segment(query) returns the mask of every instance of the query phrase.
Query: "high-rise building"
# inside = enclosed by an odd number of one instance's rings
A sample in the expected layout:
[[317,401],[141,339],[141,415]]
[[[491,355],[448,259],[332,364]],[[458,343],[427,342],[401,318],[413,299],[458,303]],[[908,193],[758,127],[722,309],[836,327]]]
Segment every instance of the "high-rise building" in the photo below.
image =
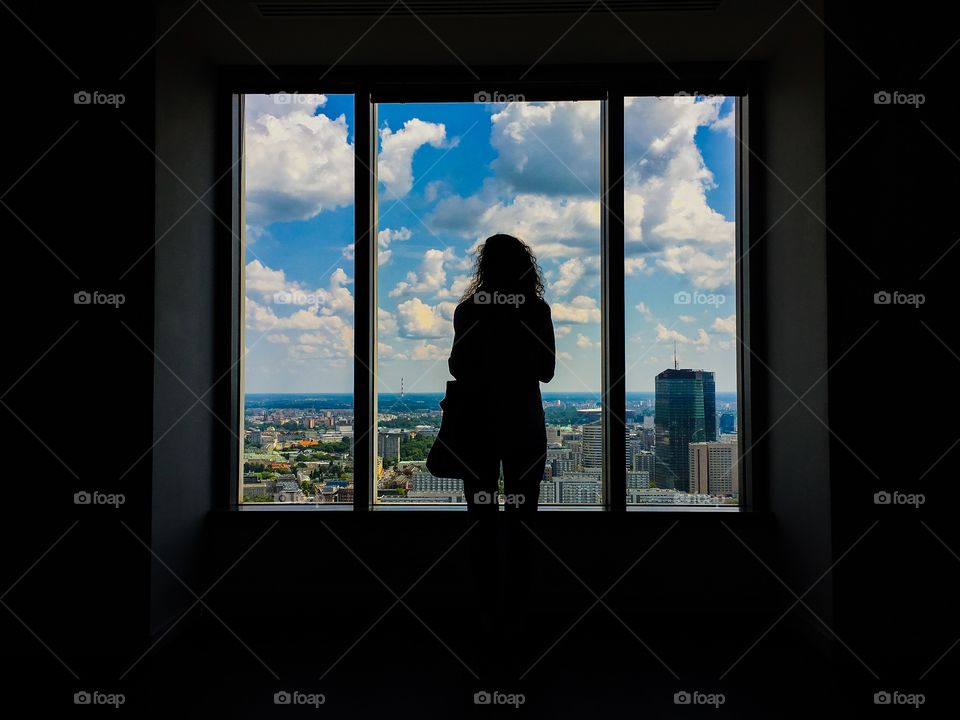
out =
[[[596,422],[583,426],[583,458],[582,465],[585,470],[603,468],[603,439],[602,422]],[[625,466],[628,470],[631,466],[631,449],[629,429],[625,433]]]
[[386,461],[391,460],[399,463],[400,457],[400,448],[402,433],[398,432],[386,432],[380,431],[377,433],[378,455]]
[[736,417],[735,413],[729,412],[724,412],[719,417],[719,433],[728,434],[736,432]]
[[655,377],[655,445],[656,463],[654,478],[656,487],[686,491],[689,485],[689,444],[693,442],[714,442],[716,438],[716,413],[715,374],[710,371],[674,368],[664,370]]
[[732,443],[712,442],[695,442],[688,445],[689,467],[689,478],[688,491],[695,494],[732,496],[736,491],[736,476],[733,470],[738,446]]

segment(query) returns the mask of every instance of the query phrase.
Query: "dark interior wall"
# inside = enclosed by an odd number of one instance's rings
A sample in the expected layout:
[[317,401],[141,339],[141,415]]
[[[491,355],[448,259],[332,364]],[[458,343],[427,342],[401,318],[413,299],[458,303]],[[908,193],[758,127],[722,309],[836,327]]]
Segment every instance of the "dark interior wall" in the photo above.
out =
[[[647,14],[624,18],[633,33],[612,15],[587,16],[565,35],[575,17],[550,16],[535,24],[522,20],[429,18],[430,31],[414,18],[385,18],[351,49],[370,22],[359,20],[269,20],[257,17],[246,3],[209,3],[244,42],[240,42],[210,13],[199,7],[178,22],[157,47],[157,154],[199,194],[228,168],[216,165],[214,138],[227,127],[215,127],[213,99],[217,65],[322,65],[339,61],[355,65],[390,63],[398,57],[406,64],[474,65],[543,63],[612,62],[663,62],[736,61],[752,45],[750,60],[761,62],[763,85],[753,98],[762,121],[753,131],[761,146],[759,154],[774,172],[759,169],[753,180],[770,203],[754,220],[762,229],[793,201],[776,176],[801,193],[823,172],[823,28],[811,15],[764,32],[787,8],[786,2],[757,8],[748,3],[728,2],[715,15]],[[821,224],[797,208],[765,235],[754,262],[766,266],[765,298],[754,322],[754,391],[762,413],[775,421],[795,399],[763,367],[768,364],[800,394],[826,370],[825,232]],[[793,585],[809,584],[830,562],[827,430],[796,408],[763,439],[754,469],[759,482],[769,486],[767,497],[777,528],[774,542],[760,544],[772,555],[788,562],[779,570]],[[211,293],[216,236],[212,215],[198,206],[180,222],[157,249],[157,352],[197,393],[210,386],[224,369],[210,364],[212,330],[228,307]],[[175,567],[196,567],[198,542],[212,504],[211,484],[222,481],[226,459],[207,442],[215,433],[214,420],[199,406],[154,451],[154,541],[157,552]],[[157,229],[170,226],[193,200],[177,179],[163,167],[157,169]],[[156,428],[161,433],[191,399],[176,379],[158,369]],[[156,630],[175,617],[180,604],[162,567],[154,571],[153,626]],[[631,515],[629,525],[598,524],[597,546],[620,537],[632,551],[631,535],[651,521]],[[730,572],[729,588],[743,588],[762,567],[743,548],[731,547],[731,558],[742,552],[743,574]],[[690,587],[689,575],[664,570],[661,586],[667,594],[684,595]],[[826,618],[830,617],[828,577],[807,600]],[[227,548],[238,549],[231,529],[256,522],[246,515],[218,527]],[[378,522],[401,524],[405,518],[381,520],[379,516],[363,520],[373,547],[382,540]],[[183,10],[161,4],[156,25],[160,32],[173,25]],[[816,413],[825,414],[826,382],[822,382],[804,400]],[[804,200],[822,214],[823,188],[819,185]],[[722,525],[698,524],[692,532],[725,533]],[[304,542],[312,542],[319,529],[300,522]],[[596,549],[580,545],[587,565]],[[347,558],[334,553],[329,562],[334,565]],[[352,522],[337,515],[331,522]]]
[[[827,105],[828,165],[846,155],[827,176],[827,222],[836,234],[829,241],[830,293],[831,403],[834,553],[837,559],[857,544],[835,569],[837,593],[837,633],[885,684],[933,693],[932,687],[947,688],[958,669],[957,640],[960,630],[957,613],[960,534],[953,514],[958,426],[952,415],[960,397],[956,381],[958,339],[954,295],[958,264],[956,209],[960,144],[953,108],[959,63],[956,27],[944,8],[928,2],[910,11],[875,13],[868,3],[843,3],[828,7],[827,22],[849,45],[828,44]],[[923,493],[926,502],[920,507],[874,505],[875,492]],[[923,293],[926,302],[919,307],[874,304],[875,292]],[[874,105],[874,92],[923,93],[923,105]],[[856,677],[871,678],[870,673],[848,653]]]

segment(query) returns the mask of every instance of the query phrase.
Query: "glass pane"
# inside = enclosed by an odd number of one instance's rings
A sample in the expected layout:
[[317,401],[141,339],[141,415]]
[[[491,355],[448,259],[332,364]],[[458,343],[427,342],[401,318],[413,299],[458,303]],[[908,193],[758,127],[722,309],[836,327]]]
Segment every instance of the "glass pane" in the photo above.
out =
[[685,95],[670,97],[633,97],[625,99],[625,170],[626,376],[628,433],[627,504],[683,504],[734,505],[739,503],[737,480],[738,441],[736,277],[736,176],[735,97]]
[[[433,477],[423,465],[441,420],[439,404],[450,376],[448,365],[453,339],[453,314],[473,280],[476,251],[490,235],[503,232],[527,242],[542,269],[546,301],[551,307],[556,345],[555,377],[540,386],[548,446],[540,489],[539,503],[595,504],[601,502],[599,401],[600,397],[600,102],[528,102],[491,93],[481,98],[505,102],[378,104],[378,378],[378,470],[376,499],[383,503],[465,503],[463,480]],[[519,410],[507,401],[492,417],[476,423],[473,441],[482,453],[495,455],[516,430]]]
[[241,501],[245,503],[353,503],[353,294],[354,172],[352,95],[245,95],[244,130],[244,359],[242,367],[243,400]]

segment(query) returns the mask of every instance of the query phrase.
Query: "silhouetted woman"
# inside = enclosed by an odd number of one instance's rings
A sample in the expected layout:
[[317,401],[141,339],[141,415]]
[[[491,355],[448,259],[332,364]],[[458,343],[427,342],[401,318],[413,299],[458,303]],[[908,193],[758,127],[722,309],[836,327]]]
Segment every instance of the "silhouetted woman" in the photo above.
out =
[[469,510],[494,512],[502,463],[505,511],[535,512],[546,456],[546,436],[540,382],[550,382],[555,371],[555,340],[550,308],[543,299],[544,288],[539,266],[529,246],[512,235],[498,234],[489,237],[478,251],[475,275],[454,313],[455,336],[448,369],[471,400],[475,422],[474,452],[464,459],[475,472],[463,481]]

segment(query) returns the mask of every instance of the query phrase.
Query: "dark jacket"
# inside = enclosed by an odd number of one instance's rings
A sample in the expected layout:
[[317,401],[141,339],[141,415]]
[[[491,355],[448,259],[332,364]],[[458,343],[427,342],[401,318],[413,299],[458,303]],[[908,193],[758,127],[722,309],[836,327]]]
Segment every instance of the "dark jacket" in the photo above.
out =
[[[509,411],[515,420],[527,419],[534,423],[542,422],[542,402],[539,383],[550,381],[554,375],[556,354],[554,330],[549,305],[539,298],[532,298],[521,304],[501,302],[477,302],[475,295],[457,305],[454,316],[455,337],[449,361],[450,373],[489,410]],[[489,293],[484,299],[491,300]]]

